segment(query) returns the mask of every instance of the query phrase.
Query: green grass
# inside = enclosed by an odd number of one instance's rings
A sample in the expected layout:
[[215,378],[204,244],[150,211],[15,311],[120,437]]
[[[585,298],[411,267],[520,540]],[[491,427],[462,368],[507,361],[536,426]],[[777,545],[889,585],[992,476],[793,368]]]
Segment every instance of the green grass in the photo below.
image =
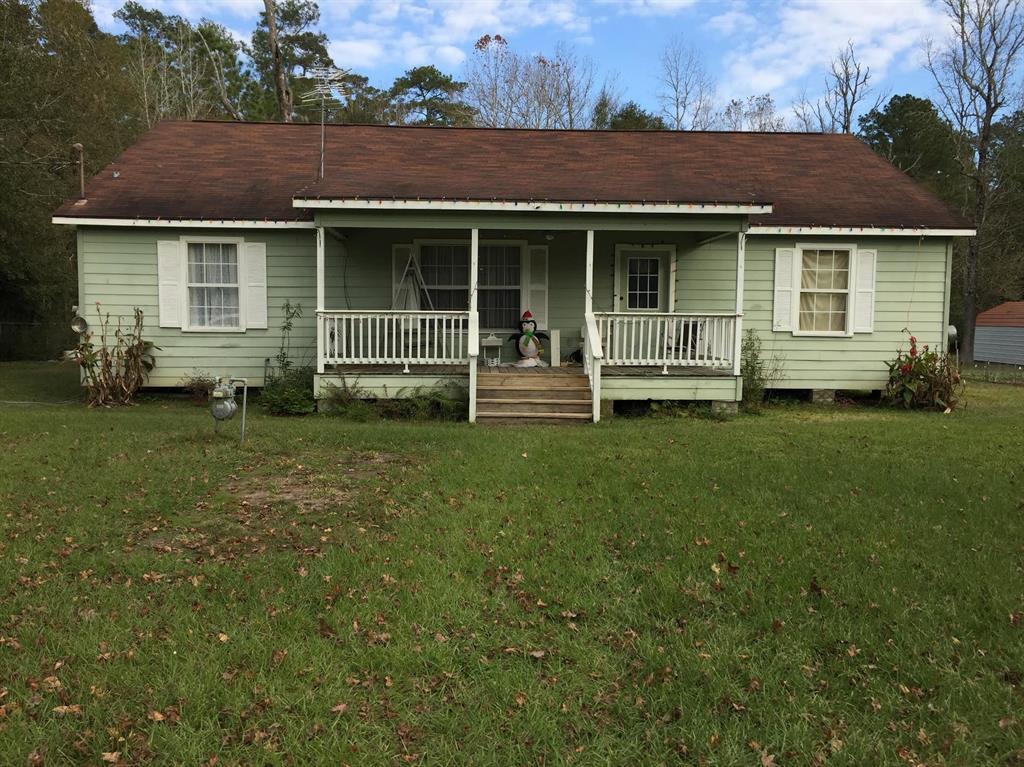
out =
[[999,383],[1024,384],[1024,366],[996,363],[979,362],[969,366],[965,366],[962,371],[965,379],[978,382]]
[[[0,762],[21,765],[34,754],[48,764],[99,763],[104,752],[136,764],[338,764],[1018,765],[1024,763],[1024,487],[1024,388],[971,383],[966,408],[948,416],[859,407],[784,406],[722,422],[699,418],[618,419],[592,427],[475,428],[465,424],[355,424],[332,418],[276,419],[251,413],[248,444],[240,448],[230,429],[215,437],[205,409],[156,399],[133,409],[90,410],[77,406],[0,406],[3,610],[0,622]],[[18,399],[16,379],[35,385],[32,374],[0,365],[4,399]]]

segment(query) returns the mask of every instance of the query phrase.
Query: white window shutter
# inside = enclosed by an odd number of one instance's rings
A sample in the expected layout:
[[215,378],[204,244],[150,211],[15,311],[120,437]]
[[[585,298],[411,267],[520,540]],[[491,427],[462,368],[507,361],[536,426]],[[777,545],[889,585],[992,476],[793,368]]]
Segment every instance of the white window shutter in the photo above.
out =
[[245,254],[244,259],[244,288],[246,292],[246,300],[245,309],[247,329],[264,329],[268,327],[267,271],[266,266],[266,243],[254,242],[244,243]]
[[873,323],[875,304],[875,279],[877,256],[877,251],[873,249],[861,249],[857,251],[856,274],[856,287],[854,299],[854,333],[873,333]]
[[184,304],[182,256],[183,244],[177,240],[157,241],[158,293],[159,327],[180,328],[182,324],[182,308]]
[[792,320],[795,295],[794,277],[795,271],[796,250],[792,248],[776,248],[775,253],[773,314],[772,330],[777,331],[790,331],[794,328]]
[[[414,244],[394,244],[392,248],[392,261],[393,265],[392,280],[392,287],[393,295],[392,310],[418,310],[420,301],[418,281],[415,277],[410,260],[414,253]],[[406,276],[406,268],[410,267],[410,272]]]
[[528,250],[529,264],[529,288],[526,294],[528,301],[528,305],[522,307],[522,311],[530,310],[533,315],[539,329],[548,330],[548,246],[530,246]]

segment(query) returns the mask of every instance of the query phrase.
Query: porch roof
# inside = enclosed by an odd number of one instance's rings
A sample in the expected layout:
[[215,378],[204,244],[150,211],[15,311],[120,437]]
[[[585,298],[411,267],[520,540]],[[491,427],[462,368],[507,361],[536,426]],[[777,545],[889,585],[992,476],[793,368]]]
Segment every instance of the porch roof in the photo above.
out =
[[324,179],[318,181],[320,125],[199,121],[160,123],[88,183],[85,201],[69,200],[54,215],[79,218],[250,221],[312,221],[314,201],[387,202],[551,203],[623,205],[623,214],[652,205],[711,206],[747,215],[756,226],[962,229],[969,225],[923,187],[873,153],[854,136],[776,133],[502,130],[328,125]]

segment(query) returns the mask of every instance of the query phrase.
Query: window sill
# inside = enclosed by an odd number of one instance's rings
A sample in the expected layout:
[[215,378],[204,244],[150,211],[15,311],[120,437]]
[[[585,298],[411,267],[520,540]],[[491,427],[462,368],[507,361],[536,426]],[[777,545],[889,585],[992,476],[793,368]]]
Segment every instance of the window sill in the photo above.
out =
[[238,327],[234,328],[226,327],[182,327],[181,330],[184,333],[216,333],[239,334],[246,332],[246,328]]
[[853,333],[845,331],[805,331],[793,330],[791,331],[774,331],[777,332],[789,332],[796,337],[811,337],[834,338],[853,338]]

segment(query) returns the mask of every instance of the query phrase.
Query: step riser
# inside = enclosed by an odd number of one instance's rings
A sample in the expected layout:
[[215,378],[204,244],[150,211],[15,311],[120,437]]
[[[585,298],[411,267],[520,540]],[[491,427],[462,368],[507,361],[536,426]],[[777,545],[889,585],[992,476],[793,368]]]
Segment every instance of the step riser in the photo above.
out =
[[478,413],[483,410],[487,413],[498,413],[514,415],[537,413],[559,414],[558,415],[573,413],[588,414],[592,412],[592,405],[588,403],[577,404],[573,403],[560,403],[556,405],[541,403],[524,403],[520,402],[500,403],[478,403]]
[[537,400],[565,401],[582,400],[591,401],[591,395],[590,390],[565,390],[561,389],[543,390],[531,390],[496,388],[478,388],[477,393],[478,401],[487,399],[532,401]]
[[574,376],[516,376],[494,375],[479,375],[477,379],[478,386],[523,386],[539,388],[572,387],[576,388],[589,386],[588,380],[584,377]]
[[589,420],[574,420],[551,418],[518,419],[514,417],[498,416],[478,416],[477,421],[478,424],[487,426],[494,425],[509,426],[524,425],[528,426],[539,425],[544,425],[571,426],[585,424],[589,423]]

